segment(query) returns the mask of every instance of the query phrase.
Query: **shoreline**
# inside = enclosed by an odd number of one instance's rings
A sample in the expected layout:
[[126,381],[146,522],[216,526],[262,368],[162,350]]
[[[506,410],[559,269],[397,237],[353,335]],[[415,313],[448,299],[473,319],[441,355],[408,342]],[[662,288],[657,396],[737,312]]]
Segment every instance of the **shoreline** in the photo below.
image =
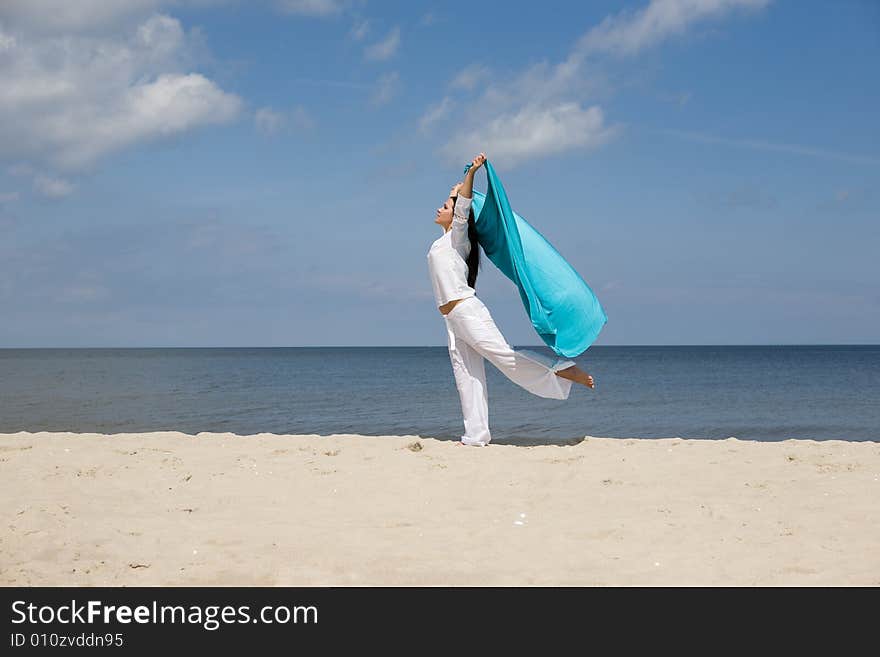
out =
[[787,439],[780,441],[589,437],[572,444],[457,446],[456,441],[410,436],[238,434],[161,432],[111,434],[48,432],[0,434],[4,532],[0,538],[0,586],[154,586],[220,585],[349,586],[424,585],[481,586],[880,585],[880,442]]

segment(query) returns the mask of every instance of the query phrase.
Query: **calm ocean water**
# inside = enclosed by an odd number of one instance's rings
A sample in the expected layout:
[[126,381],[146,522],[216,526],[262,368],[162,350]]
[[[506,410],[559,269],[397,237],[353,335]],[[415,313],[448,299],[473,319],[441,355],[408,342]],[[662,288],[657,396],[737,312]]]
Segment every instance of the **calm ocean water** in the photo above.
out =
[[[0,349],[0,432],[32,431],[121,432],[176,430],[192,434],[199,432],[403,434],[455,439],[462,433],[461,411],[446,347],[342,348]],[[575,384],[568,401],[550,400],[527,394],[487,363],[491,426],[495,443],[561,442],[591,436],[779,440],[790,438],[880,440],[880,345],[864,346],[790,346],[592,347],[576,361],[597,380],[594,391]]]

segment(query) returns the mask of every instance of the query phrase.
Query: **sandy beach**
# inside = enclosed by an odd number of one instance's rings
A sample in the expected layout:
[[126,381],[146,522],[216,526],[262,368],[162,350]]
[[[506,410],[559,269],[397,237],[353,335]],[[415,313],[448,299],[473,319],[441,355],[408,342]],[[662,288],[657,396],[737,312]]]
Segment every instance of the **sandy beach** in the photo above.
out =
[[880,443],[831,441],[651,440],[588,437],[574,445],[462,447],[450,441],[410,436],[385,437],[207,433],[160,432],[116,435],[20,432],[0,435],[0,482],[3,498],[0,544],[0,585],[346,585],[743,585],[880,585]]

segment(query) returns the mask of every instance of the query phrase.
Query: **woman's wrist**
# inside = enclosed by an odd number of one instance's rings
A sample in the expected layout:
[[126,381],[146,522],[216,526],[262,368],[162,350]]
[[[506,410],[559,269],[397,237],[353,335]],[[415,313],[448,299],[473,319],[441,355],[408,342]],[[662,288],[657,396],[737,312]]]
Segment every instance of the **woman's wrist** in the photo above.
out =
[[470,169],[465,176],[462,186],[458,192],[469,199],[472,195],[472,191],[474,178],[472,169]]

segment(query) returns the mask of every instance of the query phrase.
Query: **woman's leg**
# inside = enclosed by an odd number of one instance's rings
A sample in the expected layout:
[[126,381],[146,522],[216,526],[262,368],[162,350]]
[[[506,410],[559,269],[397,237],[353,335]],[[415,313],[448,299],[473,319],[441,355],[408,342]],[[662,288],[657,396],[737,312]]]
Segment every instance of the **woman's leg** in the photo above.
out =
[[459,303],[446,319],[452,325],[459,342],[464,341],[477,353],[497,367],[509,379],[535,395],[547,398],[560,399],[568,399],[573,379],[557,376],[558,371],[567,369],[575,365],[572,361],[549,356],[529,350],[514,350],[507,342],[499,330],[485,305],[476,296]]
[[488,413],[488,395],[485,377],[485,362],[482,356],[462,339],[456,339],[452,326],[448,326],[449,334],[449,352],[456,384],[459,394],[462,410],[465,431],[460,440],[465,445],[487,445],[491,440]]

